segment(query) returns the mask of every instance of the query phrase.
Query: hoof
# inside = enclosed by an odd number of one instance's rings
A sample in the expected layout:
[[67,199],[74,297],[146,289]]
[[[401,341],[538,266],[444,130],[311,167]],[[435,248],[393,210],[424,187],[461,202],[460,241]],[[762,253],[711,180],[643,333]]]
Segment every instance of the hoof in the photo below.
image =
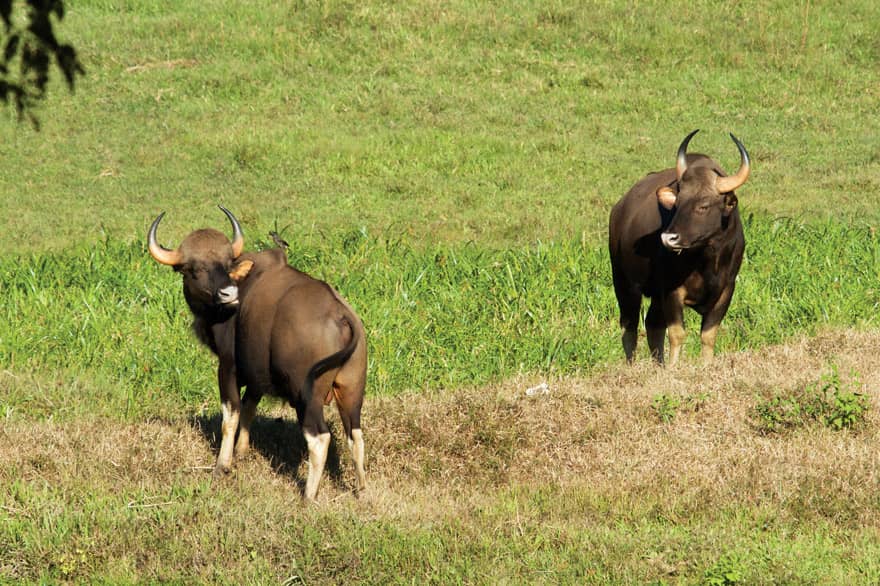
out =
[[231,468],[227,466],[223,466],[218,464],[214,469],[212,475],[214,479],[219,479],[224,478],[231,473]]

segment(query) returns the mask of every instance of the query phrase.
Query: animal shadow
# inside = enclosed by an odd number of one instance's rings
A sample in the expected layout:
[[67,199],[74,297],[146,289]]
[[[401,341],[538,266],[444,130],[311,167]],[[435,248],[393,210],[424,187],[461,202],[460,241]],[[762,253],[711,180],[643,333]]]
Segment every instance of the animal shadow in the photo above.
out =
[[[304,491],[306,479],[297,474],[298,469],[308,457],[308,449],[299,424],[291,420],[280,417],[268,417],[257,415],[252,422],[250,434],[251,453],[244,458],[249,458],[258,455],[267,460],[274,471],[278,474],[289,476],[297,485],[300,491]],[[215,457],[219,451],[222,438],[222,416],[218,413],[211,415],[195,415],[190,418],[190,423],[204,438],[210,446]],[[328,422],[331,427],[331,442],[328,452],[324,473],[333,484],[340,487],[344,484],[337,439],[338,431]],[[234,470],[237,459],[233,459]]]

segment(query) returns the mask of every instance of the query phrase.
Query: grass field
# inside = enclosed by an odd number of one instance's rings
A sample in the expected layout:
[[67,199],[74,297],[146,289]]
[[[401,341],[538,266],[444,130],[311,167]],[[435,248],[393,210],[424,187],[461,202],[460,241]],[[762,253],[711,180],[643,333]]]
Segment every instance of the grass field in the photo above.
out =
[[[668,3],[430,2],[129,2],[71,1],[59,33],[80,51],[88,73],[71,96],[58,83],[41,113],[42,132],[0,116],[0,296],[0,582],[410,583],[875,583],[880,581],[880,482],[877,475],[880,270],[878,243],[880,48],[875,32],[880,6],[860,0],[841,6],[763,2],[697,2],[671,10]],[[148,224],[163,209],[162,241],[172,245],[197,226],[225,227],[218,202],[232,209],[245,226],[248,248],[259,248],[273,229],[291,243],[290,263],[334,284],[363,316],[370,340],[369,395],[364,417],[370,490],[355,500],[347,450],[335,446],[317,507],[299,502],[305,448],[290,410],[269,402],[255,425],[256,452],[222,482],[210,482],[220,425],[212,358],[192,337],[178,276],[150,260],[143,245]],[[742,139],[752,156],[754,174],[738,194],[749,243],[734,300],[719,336],[719,358],[709,371],[698,366],[694,319],[683,366],[665,371],[649,364],[642,339],[638,364],[624,367],[605,239],[609,207],[645,172],[671,166],[679,141],[693,128],[703,128],[692,146],[733,168],[739,159],[727,131]],[[842,373],[827,408],[853,416],[853,428],[835,429],[810,401],[832,371]],[[527,396],[524,390],[546,380],[550,394]]]

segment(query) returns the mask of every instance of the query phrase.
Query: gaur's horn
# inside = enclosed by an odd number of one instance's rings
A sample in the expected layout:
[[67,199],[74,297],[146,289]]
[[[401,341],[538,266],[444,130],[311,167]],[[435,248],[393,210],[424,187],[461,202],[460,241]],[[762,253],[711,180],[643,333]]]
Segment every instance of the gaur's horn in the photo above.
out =
[[170,250],[165,248],[159,244],[156,237],[157,227],[164,216],[166,212],[162,212],[153,222],[149,230],[148,237],[148,248],[151,255],[156,261],[162,264],[171,266],[180,265],[183,259],[180,250]]
[[698,129],[693,131],[685,137],[678,150],[676,165],[677,179],[680,181],[687,168],[687,164],[686,153],[688,145],[693,136],[700,131]]
[[243,252],[244,242],[243,233],[239,223],[233,214],[227,209],[222,206],[218,206],[226,215],[232,224],[233,230],[233,238],[232,243],[233,253],[233,257],[236,258]]
[[730,136],[735,143],[740,153],[741,159],[741,164],[739,169],[735,175],[724,177],[719,177],[715,183],[719,193],[727,193],[735,190],[745,183],[749,176],[750,172],[750,161],[749,156],[743,144],[731,133]]

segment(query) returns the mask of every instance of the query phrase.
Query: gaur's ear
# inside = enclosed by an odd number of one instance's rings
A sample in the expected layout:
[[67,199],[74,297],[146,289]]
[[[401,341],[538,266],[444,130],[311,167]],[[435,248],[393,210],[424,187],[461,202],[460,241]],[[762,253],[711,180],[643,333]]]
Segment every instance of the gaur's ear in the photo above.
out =
[[233,267],[229,274],[230,278],[237,283],[244,279],[249,273],[254,266],[254,262],[250,260],[244,260]]
[[731,193],[724,194],[724,210],[723,214],[725,217],[729,215],[736,208],[738,204],[738,200],[735,194]]
[[677,195],[673,189],[667,186],[659,188],[656,192],[658,202],[663,208],[670,210],[676,205]]

